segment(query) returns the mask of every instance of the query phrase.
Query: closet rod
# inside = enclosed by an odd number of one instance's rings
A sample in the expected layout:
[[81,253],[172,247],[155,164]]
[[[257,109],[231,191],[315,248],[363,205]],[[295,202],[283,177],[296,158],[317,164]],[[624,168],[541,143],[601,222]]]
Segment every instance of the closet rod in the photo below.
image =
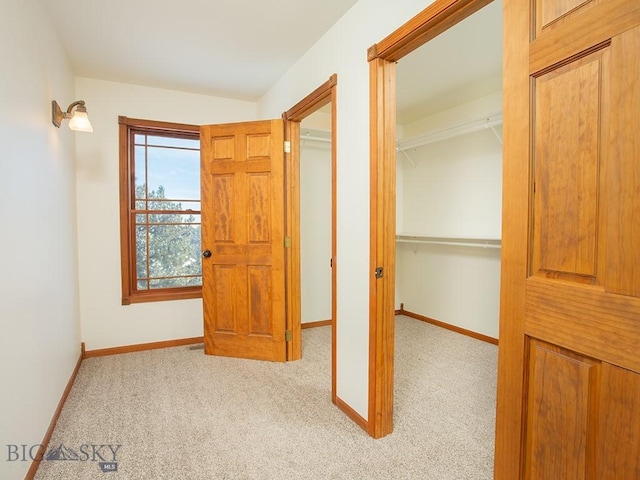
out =
[[485,129],[492,129],[496,126],[502,124],[502,114],[497,114],[488,117],[439,130],[434,131],[418,136],[399,141],[396,150],[401,151],[419,147],[428,144],[452,138],[466,134],[471,133]]
[[397,236],[395,240],[399,243],[424,244],[446,245],[457,246],[477,247],[484,248],[501,248],[501,241],[498,239],[462,238],[458,239],[454,238],[415,236]]

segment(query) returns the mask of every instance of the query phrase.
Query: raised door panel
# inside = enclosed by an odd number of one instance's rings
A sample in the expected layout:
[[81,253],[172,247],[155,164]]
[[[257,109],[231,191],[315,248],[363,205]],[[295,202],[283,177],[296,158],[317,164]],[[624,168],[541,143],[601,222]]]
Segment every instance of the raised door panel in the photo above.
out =
[[233,217],[231,212],[235,211],[234,186],[234,176],[230,174],[221,174],[213,176],[211,183],[212,190],[211,194],[213,203],[215,206],[210,215],[213,228],[213,242],[218,243],[233,242],[235,231],[232,221]]
[[608,144],[611,158],[606,175],[611,201],[607,209],[607,221],[608,245],[605,289],[609,292],[640,298],[640,50],[640,27],[635,27],[611,40],[612,61],[611,104],[616,113],[611,118]]
[[640,476],[640,382],[640,374],[603,362],[536,340],[531,340],[529,344],[528,403],[525,479],[566,479],[637,480]]
[[601,384],[600,409],[602,413],[599,417],[599,423],[598,427],[601,434],[597,452],[598,464],[596,479],[601,480],[635,480],[640,479],[640,377],[637,373],[607,364],[603,364],[601,378]]
[[236,308],[237,274],[235,265],[215,265],[213,268],[213,280],[212,285],[215,290],[213,303],[216,332],[237,333],[236,317]]
[[555,22],[584,6],[595,1],[593,0],[537,0],[535,3],[536,33],[539,34]]
[[247,223],[248,243],[253,244],[271,242],[271,193],[270,189],[271,183],[270,175],[267,173],[253,173],[247,175],[247,188],[248,206],[247,213],[245,217]]
[[589,462],[593,460],[592,445],[596,427],[597,409],[598,377],[599,364],[590,359],[549,344],[533,340],[530,344],[530,355],[527,432],[526,470],[528,479],[585,479],[590,468]]
[[248,310],[247,314],[249,319],[249,334],[254,335],[270,335],[272,330],[272,284],[271,280],[272,276],[271,268],[267,266],[257,266],[253,265],[248,267],[247,277],[248,285]]
[[565,278],[580,282],[597,283],[598,247],[602,247],[598,237],[601,201],[599,172],[602,158],[602,122],[607,118],[606,79],[608,60],[608,50],[603,50],[536,78],[534,85],[535,107],[534,153],[535,185],[533,273]]

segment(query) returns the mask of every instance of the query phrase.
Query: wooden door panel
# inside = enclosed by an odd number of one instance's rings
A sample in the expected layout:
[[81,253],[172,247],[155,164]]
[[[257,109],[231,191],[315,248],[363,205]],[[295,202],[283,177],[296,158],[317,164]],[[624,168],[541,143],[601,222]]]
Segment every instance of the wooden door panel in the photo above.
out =
[[270,189],[271,181],[270,174],[264,173],[252,173],[247,175],[247,186],[248,208],[246,217],[248,237],[248,243],[252,244],[259,243],[270,243],[271,239],[271,207],[270,202],[271,194]]
[[248,134],[246,140],[247,140],[246,149],[247,147],[246,156],[247,160],[258,159],[262,159],[270,156],[269,152],[271,136],[267,134],[259,133],[257,134]]
[[211,182],[211,193],[212,201],[217,207],[210,212],[211,222],[214,228],[212,233],[214,237],[213,239],[215,244],[226,242],[233,242],[234,234],[234,229],[231,223],[232,216],[230,212],[235,211],[233,191],[234,191],[234,176],[231,174],[212,175]]
[[600,202],[599,174],[601,155],[601,123],[607,119],[605,93],[607,83],[602,74],[607,71],[608,50],[604,50],[536,78],[534,85],[536,119],[534,137],[535,185],[533,273],[564,274],[577,281],[596,283],[599,208]]
[[212,300],[212,307],[214,311],[213,317],[215,321],[214,331],[218,332],[224,332],[233,333],[237,331],[235,301],[236,288],[235,287],[237,275],[235,265],[214,265],[211,285],[214,289],[214,294]]
[[593,1],[594,0],[536,0],[536,33],[539,34],[547,27],[572,11],[576,11],[580,7]]
[[234,156],[235,147],[234,142],[234,136],[222,136],[215,138],[211,139],[211,159],[215,161],[228,160],[232,160]]
[[599,417],[599,430],[603,434],[598,446],[597,456],[598,460],[597,480],[636,480],[640,478],[640,375],[630,371],[603,363],[601,375],[600,409],[602,413]]
[[599,364],[590,359],[548,344],[534,340],[530,342],[529,402],[527,424],[527,478],[536,479],[584,479],[589,468],[588,463],[592,447],[589,443],[594,434],[596,425],[593,420],[597,409],[598,376]]
[[211,251],[211,257],[203,259],[203,289],[205,353],[210,354],[278,361],[285,361],[284,254],[283,135],[282,120],[207,126],[201,128],[203,225],[202,229],[203,249]]
[[250,265],[247,270],[248,290],[248,302],[249,334],[254,335],[270,335],[272,324],[272,314],[271,310],[272,300],[272,283],[271,285],[272,272],[269,266]]
[[552,345],[531,339],[529,363],[529,409],[527,417],[526,478],[537,479],[558,479],[637,480],[640,475],[640,374],[592,359]]
[[607,220],[608,242],[611,246],[607,252],[607,272],[605,288],[608,292],[640,297],[640,54],[630,58],[629,52],[640,52],[640,27],[636,27],[613,39],[611,44],[612,61],[611,103],[617,114],[611,118],[609,143],[611,157],[620,161],[610,162],[607,172],[610,198],[616,199],[607,209]]

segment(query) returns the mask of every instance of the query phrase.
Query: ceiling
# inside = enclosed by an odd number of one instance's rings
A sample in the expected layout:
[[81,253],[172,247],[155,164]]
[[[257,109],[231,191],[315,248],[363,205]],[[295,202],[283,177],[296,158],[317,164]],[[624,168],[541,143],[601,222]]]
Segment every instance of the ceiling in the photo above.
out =
[[502,0],[494,0],[493,2],[400,60],[397,67],[397,119],[399,124],[406,124],[435,113],[498,91],[502,90]]
[[74,74],[80,76],[252,101],[256,101],[340,18],[355,4],[357,0],[192,0],[41,0],[46,6],[68,54]]
[[[41,0],[46,6],[68,54],[74,75],[251,101],[256,101],[341,17],[355,4],[357,0],[283,0],[274,1],[242,0]],[[398,123],[407,123],[421,117],[501,89],[501,0],[496,1],[401,60],[398,66]]]

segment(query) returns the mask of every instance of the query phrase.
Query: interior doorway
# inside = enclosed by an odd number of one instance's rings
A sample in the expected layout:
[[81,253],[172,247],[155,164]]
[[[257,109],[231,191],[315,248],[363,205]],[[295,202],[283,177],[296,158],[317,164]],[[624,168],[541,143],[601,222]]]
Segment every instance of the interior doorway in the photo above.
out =
[[396,66],[397,121],[396,188],[396,277],[395,308],[405,315],[496,344],[498,336],[501,236],[502,168],[502,0],[493,2],[404,57]]
[[324,261],[329,263],[330,273],[330,319],[314,320],[324,325],[330,324],[332,329],[331,338],[331,394],[333,403],[336,403],[336,277],[337,268],[336,247],[336,105],[337,75],[334,74],[323,84],[282,115],[285,122],[285,141],[289,142],[289,152],[285,156],[285,201],[287,208],[285,215],[287,243],[286,261],[287,265],[286,293],[287,313],[287,330],[292,331],[292,341],[288,342],[287,351],[287,360],[295,360],[302,357],[302,288],[301,275],[302,259],[301,204],[301,143],[304,139],[301,135],[301,122],[310,123],[313,115],[319,112],[313,119],[322,117],[322,121],[330,130],[315,134],[330,146],[330,203],[328,215],[330,219],[330,256]]
[[368,431],[371,436],[379,439],[393,431],[394,347],[395,296],[396,280],[396,206],[397,90],[396,63],[402,58],[487,5],[492,0],[436,0],[433,4],[393,33],[369,49],[370,78],[371,146],[371,195],[370,294],[370,355]]

